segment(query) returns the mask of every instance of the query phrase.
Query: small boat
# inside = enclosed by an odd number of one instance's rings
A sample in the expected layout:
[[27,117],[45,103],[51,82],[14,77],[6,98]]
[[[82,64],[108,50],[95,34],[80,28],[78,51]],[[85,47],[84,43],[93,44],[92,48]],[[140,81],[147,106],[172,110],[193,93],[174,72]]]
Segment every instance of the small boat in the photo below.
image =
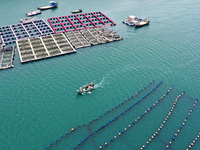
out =
[[81,93],[80,94],[88,92],[94,90],[94,83],[92,81],[91,83],[83,87],[81,87],[78,91],[77,89],[77,93]]
[[31,17],[27,18],[21,19],[18,20],[23,23],[28,23],[34,21],[35,21],[37,20]]
[[152,18],[148,17],[143,20],[135,23],[135,27],[139,27],[144,26],[150,23],[151,19]]
[[58,3],[53,1],[48,2],[51,4],[48,6],[38,7],[37,9],[41,10],[45,10],[54,8],[58,6]]
[[133,15],[130,15],[127,20],[123,21],[122,23],[123,23],[132,27],[136,24],[134,23],[136,23],[143,20],[143,19],[137,17]]
[[72,13],[78,13],[82,12],[82,9],[80,9],[72,11]]
[[27,17],[36,15],[41,14],[41,11],[39,10],[35,11],[26,13],[26,15]]

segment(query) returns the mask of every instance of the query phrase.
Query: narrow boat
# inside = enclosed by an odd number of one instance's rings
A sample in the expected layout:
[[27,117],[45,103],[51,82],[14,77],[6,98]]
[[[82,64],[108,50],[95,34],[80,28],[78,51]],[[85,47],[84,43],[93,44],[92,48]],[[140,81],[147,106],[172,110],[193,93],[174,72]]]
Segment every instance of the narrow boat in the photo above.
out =
[[48,2],[51,4],[48,6],[39,7],[36,9],[43,10],[50,9],[54,8],[58,6],[58,3],[53,1]]
[[82,9],[80,9],[72,11],[72,13],[78,13],[82,12]]
[[23,23],[27,23],[37,20],[31,17],[27,18],[21,19],[18,20]]
[[27,17],[36,15],[41,14],[41,11],[39,10],[35,11],[26,13],[26,15]]
[[151,19],[152,18],[148,17],[143,20],[135,23],[135,27],[139,27],[147,25],[150,23]]
[[77,89],[77,93],[81,94],[84,93],[94,90],[94,83],[92,81],[91,83],[83,87],[81,87],[78,91]]

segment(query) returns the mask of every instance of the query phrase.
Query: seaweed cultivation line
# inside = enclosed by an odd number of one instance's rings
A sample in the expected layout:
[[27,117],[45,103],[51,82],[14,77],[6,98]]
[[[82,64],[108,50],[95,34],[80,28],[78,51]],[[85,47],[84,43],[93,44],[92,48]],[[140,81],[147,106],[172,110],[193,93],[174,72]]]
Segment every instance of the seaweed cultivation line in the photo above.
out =
[[[94,119],[87,124],[83,123],[83,125],[79,125],[75,128],[72,128],[70,132],[69,133],[65,133],[64,136],[61,136],[60,139],[56,139],[55,142],[56,143],[50,143],[50,145],[49,146],[45,146],[45,149],[50,148],[60,141],[64,138],[68,136],[73,132],[79,128],[92,123],[92,122],[96,121],[104,116],[109,113],[115,110],[121,106],[134,98],[134,97],[138,95],[150,87],[155,81],[153,79],[153,81],[142,89],[135,93],[135,96],[131,96],[131,98],[129,98],[126,100],[122,102],[117,106],[116,106],[110,110],[109,110],[102,115],[101,115],[98,117]],[[143,95],[143,99],[144,99],[159,87],[163,82],[162,80],[156,87],[149,91],[151,92],[148,92],[144,97]],[[132,105],[132,107],[139,103],[142,100],[140,99],[141,100]],[[90,134],[88,137],[91,136]],[[124,111],[127,112],[127,110]],[[129,107],[128,110],[130,109]],[[122,116],[122,113],[121,114]],[[84,140],[83,141],[84,143]]]
[[109,142],[105,142],[105,145],[98,147],[101,149],[105,148],[105,147],[113,141],[121,136],[121,134],[122,134],[132,127],[133,125],[145,116],[148,112],[154,108],[155,108],[155,105],[156,107],[158,103],[166,97],[167,94],[168,96],[169,92],[173,89],[171,88],[166,92],[166,96],[165,94],[161,97],[162,98],[157,101],[151,106],[146,110],[148,111],[143,112],[145,113],[140,115],[142,116],[140,116],[136,119],[130,124],[129,123],[128,128],[123,128],[125,129],[117,134],[119,135],[115,135],[114,138],[110,139],[110,141]]
[[194,145],[199,138],[200,136],[200,131],[197,136],[191,143],[186,150],[188,150],[192,148],[193,145],[194,147]]
[[176,97],[178,98],[176,98],[170,111],[166,117],[165,118],[165,119],[158,129],[151,137],[146,143],[147,144],[144,144],[141,148],[141,150],[145,149],[148,144],[156,137],[164,126],[166,122],[167,122],[171,115],[178,101],[183,95],[185,92],[185,91],[180,95]]
[[[105,124],[101,126],[90,134],[79,143],[77,144],[80,145],[90,137],[96,133],[109,125],[114,121],[118,119],[118,118],[126,113],[139,103],[139,102],[143,100],[141,99],[139,100],[124,111],[118,115],[116,116],[111,120]],[[144,99],[151,94],[149,93],[147,94],[142,98]],[[156,105],[154,104],[153,103],[153,106],[152,106],[148,109],[148,111],[153,108],[153,107],[154,106]],[[162,80],[156,87],[158,88],[162,83]],[[173,88],[171,88],[167,91],[169,92],[165,92],[168,94],[171,90]],[[162,99],[167,95],[163,95],[164,96],[160,98]],[[74,146],[74,148],[78,148],[78,146]],[[141,117],[138,117],[138,121],[140,118]],[[156,103],[157,105],[158,101],[156,101]],[[137,122],[137,120],[134,121]],[[105,114],[107,113],[106,111]],[[142,113],[142,115],[141,118],[143,115]],[[159,100],[160,102],[160,99]]]
[[179,134],[182,129],[185,125],[188,119],[193,111],[194,107],[195,109],[196,104],[198,101],[198,99],[196,99],[194,103],[193,108],[191,108],[190,113],[189,111],[188,115],[180,127],[181,128],[177,130],[177,134],[176,132],[174,137],[172,137],[172,141],[170,141],[168,145],[167,144],[166,148],[170,148],[170,146],[171,146],[173,142]]

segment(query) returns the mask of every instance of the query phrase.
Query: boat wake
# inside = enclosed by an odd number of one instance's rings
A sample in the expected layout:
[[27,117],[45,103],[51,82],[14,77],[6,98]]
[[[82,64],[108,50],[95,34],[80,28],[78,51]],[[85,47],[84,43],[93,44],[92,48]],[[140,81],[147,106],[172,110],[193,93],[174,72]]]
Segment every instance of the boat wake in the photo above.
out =
[[133,66],[129,64],[122,67],[118,68],[116,68],[114,69],[109,71],[102,79],[101,81],[94,86],[95,89],[101,87],[103,87],[103,83],[104,85],[106,84],[110,84],[109,81],[111,80],[107,81],[105,80],[107,80],[111,78],[111,77],[118,76],[118,75],[126,72],[131,69],[135,70],[133,69],[135,69],[134,66]]

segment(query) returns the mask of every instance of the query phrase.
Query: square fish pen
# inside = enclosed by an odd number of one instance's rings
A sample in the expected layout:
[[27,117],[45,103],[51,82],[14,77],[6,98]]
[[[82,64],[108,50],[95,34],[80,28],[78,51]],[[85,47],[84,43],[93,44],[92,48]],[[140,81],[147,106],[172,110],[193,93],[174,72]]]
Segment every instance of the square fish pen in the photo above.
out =
[[52,57],[62,55],[76,52],[76,51],[68,40],[64,35],[65,34],[50,34],[52,35],[43,36],[35,38],[26,39],[22,40],[19,40],[16,42],[21,62],[22,63],[38,60]]
[[54,33],[54,32],[48,24],[43,20],[38,20],[27,23],[23,23],[12,25],[11,25],[0,27],[0,35],[2,42],[2,43],[9,44],[13,43],[17,40],[24,39],[31,37],[35,37],[39,36],[46,35]]
[[0,70],[6,69],[14,67],[13,63],[14,57],[15,53],[14,55],[15,51],[15,49],[16,48],[12,47],[12,50],[2,51],[0,51]]
[[72,31],[85,29],[98,27],[106,25],[110,25],[111,26],[116,25],[113,21],[104,14],[101,12],[89,12],[91,13],[74,14],[75,15],[62,16],[58,17],[48,18],[48,20],[53,29],[55,33],[59,33]]

